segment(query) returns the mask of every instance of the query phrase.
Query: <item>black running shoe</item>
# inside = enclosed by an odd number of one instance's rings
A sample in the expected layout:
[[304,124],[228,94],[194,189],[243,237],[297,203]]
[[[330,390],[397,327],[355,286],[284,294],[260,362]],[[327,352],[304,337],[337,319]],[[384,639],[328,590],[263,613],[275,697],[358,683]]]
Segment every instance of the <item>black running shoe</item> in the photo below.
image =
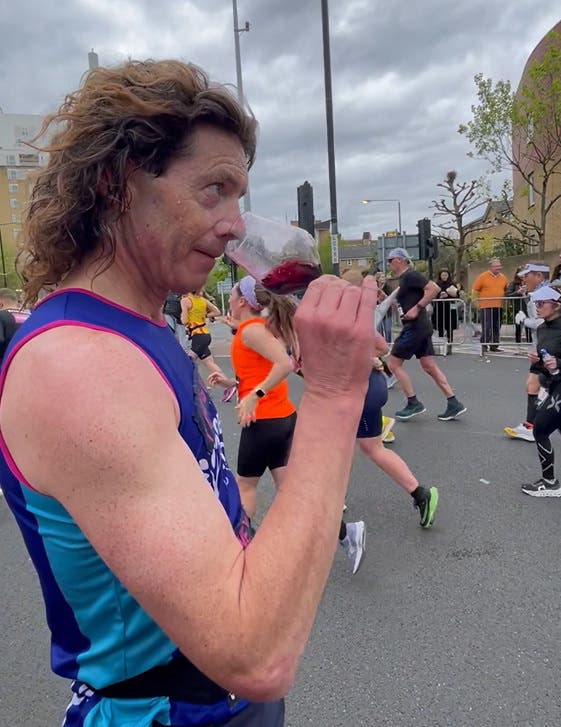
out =
[[533,483],[522,485],[521,490],[526,494],[535,497],[561,497],[561,485],[556,478],[553,483],[548,482],[542,478],[541,478]]
[[433,524],[436,510],[438,505],[438,489],[435,487],[431,487],[428,491],[426,498],[419,504],[414,506],[420,511],[420,524],[422,528],[429,528]]
[[449,402],[447,406],[446,411],[438,416],[437,418],[442,421],[448,421],[454,419],[468,410],[461,402],[457,401],[455,403]]

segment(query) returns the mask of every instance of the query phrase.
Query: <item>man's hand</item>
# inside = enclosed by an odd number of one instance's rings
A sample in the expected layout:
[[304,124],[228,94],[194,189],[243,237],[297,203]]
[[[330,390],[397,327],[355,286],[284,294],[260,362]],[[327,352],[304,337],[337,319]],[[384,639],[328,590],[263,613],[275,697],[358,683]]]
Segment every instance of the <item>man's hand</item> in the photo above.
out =
[[542,360],[544,365],[546,369],[551,372],[559,369],[556,357],[549,354],[544,356]]
[[533,363],[536,363],[540,361],[540,356],[535,352],[530,351],[527,356],[529,361]]
[[417,319],[421,310],[421,308],[417,305],[415,305],[407,311],[402,317],[402,321],[412,321]]
[[367,275],[361,287],[353,286],[342,280],[331,276],[323,276],[310,284],[295,315],[295,325],[301,349],[302,365],[307,392],[318,394],[322,399],[335,398],[347,399],[353,402],[361,402],[365,392],[367,380],[372,368],[372,352],[376,341],[374,319],[377,297],[377,286],[373,277]]
[[524,323],[526,319],[526,314],[521,310],[516,314],[515,319],[515,323],[519,325],[523,324]]

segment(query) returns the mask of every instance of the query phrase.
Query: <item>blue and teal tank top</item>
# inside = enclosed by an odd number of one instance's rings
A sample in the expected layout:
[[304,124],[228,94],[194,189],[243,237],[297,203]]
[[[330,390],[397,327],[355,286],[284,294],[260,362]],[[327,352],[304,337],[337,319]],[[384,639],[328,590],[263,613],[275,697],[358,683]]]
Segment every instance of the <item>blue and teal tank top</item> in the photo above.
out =
[[[0,482],[7,503],[15,517],[40,580],[51,637],[51,667],[56,674],[74,680],[74,697],[66,716],[66,727],[95,725],[101,727],[123,724],[197,725],[223,719],[248,705],[245,701],[204,706],[175,703],[167,698],[127,700],[102,699],[88,688],[101,689],[167,663],[178,654],[178,649],[128,592],[103,562],[65,508],[55,499],[39,493],[19,472],[0,433]],[[179,432],[193,454],[242,543],[246,545],[245,517],[241,506],[237,483],[226,462],[222,432],[216,410],[191,362],[164,321],[157,323],[80,288],[57,291],[44,299],[17,331],[6,352],[0,372],[0,393],[10,363],[21,347],[45,330],[64,325],[82,326],[119,335],[132,342],[148,357],[175,394],[180,410]]]

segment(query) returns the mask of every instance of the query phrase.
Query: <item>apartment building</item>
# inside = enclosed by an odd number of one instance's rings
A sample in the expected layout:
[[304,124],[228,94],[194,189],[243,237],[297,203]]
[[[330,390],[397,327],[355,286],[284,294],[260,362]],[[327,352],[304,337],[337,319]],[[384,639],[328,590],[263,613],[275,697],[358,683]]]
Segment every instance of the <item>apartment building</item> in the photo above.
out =
[[43,119],[40,115],[0,114],[0,275],[4,276],[1,285],[5,285],[7,275],[13,270],[19,235],[21,231],[22,217],[30,195],[34,171],[47,164],[47,155],[29,146],[29,142],[35,137],[40,130]]

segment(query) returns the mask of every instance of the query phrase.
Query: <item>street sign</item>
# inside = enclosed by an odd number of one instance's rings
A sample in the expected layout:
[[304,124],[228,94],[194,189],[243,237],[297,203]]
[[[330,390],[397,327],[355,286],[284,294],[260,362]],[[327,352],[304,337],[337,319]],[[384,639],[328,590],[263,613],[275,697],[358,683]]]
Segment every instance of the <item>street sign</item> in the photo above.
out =
[[338,235],[334,234],[330,234],[331,248],[331,257],[332,263],[339,263]]
[[233,285],[230,279],[225,280],[217,282],[217,293],[222,294],[229,294],[232,289]]

